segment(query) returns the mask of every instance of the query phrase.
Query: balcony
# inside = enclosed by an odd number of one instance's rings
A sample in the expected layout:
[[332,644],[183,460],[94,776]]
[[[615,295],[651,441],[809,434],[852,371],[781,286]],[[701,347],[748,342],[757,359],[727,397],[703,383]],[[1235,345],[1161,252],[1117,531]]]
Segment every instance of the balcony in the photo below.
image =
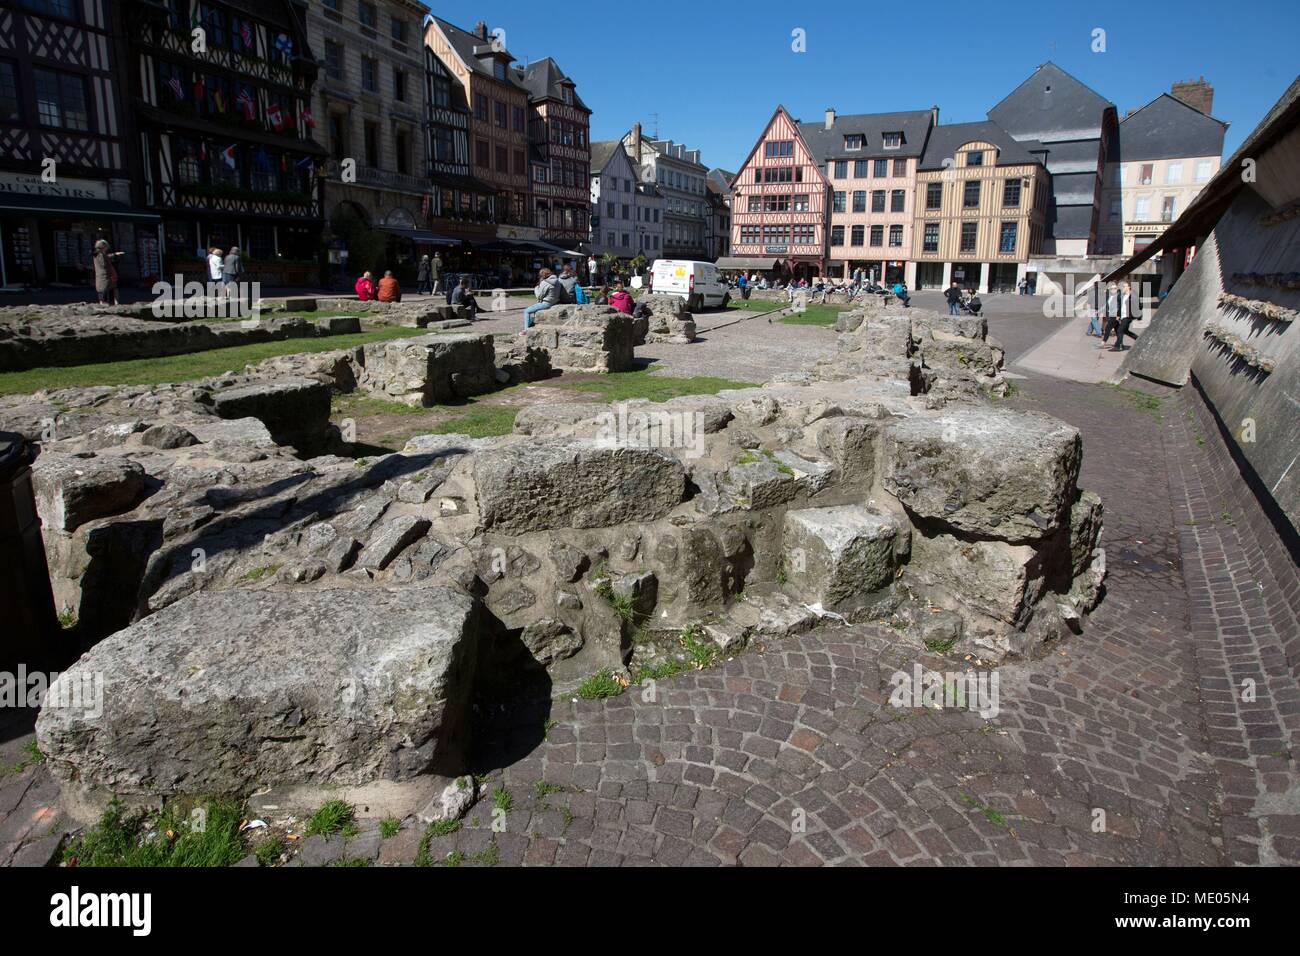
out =
[[[357,164],[356,169],[356,178],[355,185],[387,190],[420,194],[428,192],[430,185],[428,180],[417,176],[381,169],[367,165]],[[341,164],[338,160],[329,159],[326,168],[327,176],[331,181],[342,182]]]

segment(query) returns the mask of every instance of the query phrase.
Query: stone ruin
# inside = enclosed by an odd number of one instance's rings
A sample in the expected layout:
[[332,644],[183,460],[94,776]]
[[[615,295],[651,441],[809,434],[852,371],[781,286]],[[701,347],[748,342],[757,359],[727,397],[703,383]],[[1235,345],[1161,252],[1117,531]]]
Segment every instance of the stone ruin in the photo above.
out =
[[[139,802],[177,793],[245,795],[257,789],[402,787],[462,772],[472,701],[538,679],[551,693],[568,692],[597,670],[627,675],[681,653],[675,638],[687,625],[728,653],[823,624],[884,622],[899,636],[992,662],[1028,656],[1081,627],[1100,597],[1105,568],[1100,500],[1077,486],[1082,450],[1079,430],[1048,416],[1000,407],[1002,352],[982,321],[876,307],[843,315],[836,353],[804,372],[760,387],[653,403],[538,405],[520,411],[513,434],[484,440],[455,435],[417,436],[399,453],[358,460],[318,447],[287,449],[280,406],[299,393],[305,410],[356,375],[354,355],[309,356],[318,377],[284,379],[285,359],[218,383],[51,392],[0,404],[0,427],[21,426],[42,409],[55,409],[60,439],[45,443],[34,471],[59,606],[80,609],[80,627],[99,640],[60,681],[103,675],[103,714],[46,707],[36,727],[40,746],[71,805],[99,809],[110,794]],[[632,320],[598,306],[559,307],[514,347],[544,351],[569,367],[614,369],[631,356]],[[265,404],[236,394],[260,376],[268,390]],[[478,369],[483,349],[466,342],[465,360]]]

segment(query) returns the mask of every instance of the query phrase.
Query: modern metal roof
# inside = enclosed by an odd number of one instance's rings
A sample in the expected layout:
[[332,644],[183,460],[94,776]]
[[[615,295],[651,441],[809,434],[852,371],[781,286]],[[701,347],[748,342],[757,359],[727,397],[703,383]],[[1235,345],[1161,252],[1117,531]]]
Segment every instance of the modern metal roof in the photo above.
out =
[[1096,138],[1101,135],[1105,111],[1115,105],[1050,61],[1039,66],[1034,73],[988,112],[988,117],[1018,139],[1035,139],[1045,143],[1068,139]]
[[1146,105],[1126,116],[1119,124],[1119,154],[1116,161],[1155,160],[1190,157],[1221,156],[1227,123],[1210,116],[1166,93],[1162,93]]

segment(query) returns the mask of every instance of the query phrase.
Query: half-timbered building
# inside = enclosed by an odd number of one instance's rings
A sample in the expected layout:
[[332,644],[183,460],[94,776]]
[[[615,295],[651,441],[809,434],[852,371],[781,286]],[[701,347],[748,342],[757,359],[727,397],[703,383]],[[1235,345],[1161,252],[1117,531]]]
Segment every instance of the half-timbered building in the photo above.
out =
[[721,268],[785,272],[799,277],[823,274],[825,266],[828,185],[815,155],[806,143],[797,123],[783,107],[778,106],[732,183],[731,234],[731,255],[718,261]]
[[431,47],[426,46],[426,124],[429,194],[426,224],[432,232],[461,240],[485,242],[495,239],[496,227],[489,213],[495,188],[473,176],[470,149],[470,111],[465,86],[439,58]]
[[529,130],[532,161],[532,221],[541,231],[543,239],[569,249],[586,240],[588,229],[591,154],[589,132],[591,111],[577,94],[575,84],[550,57],[514,70],[516,81],[528,91],[530,112]]
[[91,259],[94,243],[103,238],[124,255],[116,261],[121,281],[130,282],[157,272],[157,216],[138,208],[143,195],[133,179],[128,119],[123,110],[121,28],[112,22],[123,12],[116,0],[29,0],[0,7],[0,287],[19,290],[50,285],[89,285],[93,275]]
[[271,285],[314,285],[319,279],[320,242],[324,225],[321,195],[325,150],[312,139],[311,91],[318,69],[305,35],[306,3],[295,0],[126,0],[131,24],[129,42],[133,63],[130,107],[138,124],[145,203],[162,217],[162,275],[201,275],[203,251],[215,245],[225,250],[236,245],[243,251],[248,279]]

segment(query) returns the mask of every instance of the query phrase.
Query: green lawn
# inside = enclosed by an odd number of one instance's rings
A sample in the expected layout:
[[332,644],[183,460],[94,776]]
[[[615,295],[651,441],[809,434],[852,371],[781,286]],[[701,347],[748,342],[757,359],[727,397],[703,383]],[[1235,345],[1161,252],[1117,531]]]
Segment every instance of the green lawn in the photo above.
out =
[[298,338],[202,351],[167,357],[130,360],[65,367],[38,368],[17,372],[0,373],[0,394],[31,393],[42,389],[112,385],[158,384],[193,380],[232,371],[241,371],[245,365],[280,355],[323,352],[404,337],[427,334],[427,330],[384,325],[361,333],[304,339]]
[[841,305],[822,305],[808,305],[802,313],[792,313],[782,317],[779,321],[785,324],[806,325],[829,327],[834,325],[838,318],[840,313],[849,307]]
[[658,402],[685,395],[714,394],[721,390],[754,387],[752,383],[711,376],[699,376],[688,378],[677,378],[651,374],[657,366],[651,365],[642,369],[605,375],[593,380],[567,383],[563,376],[535,384],[552,386],[592,393],[594,401],[611,402],[642,398]]

